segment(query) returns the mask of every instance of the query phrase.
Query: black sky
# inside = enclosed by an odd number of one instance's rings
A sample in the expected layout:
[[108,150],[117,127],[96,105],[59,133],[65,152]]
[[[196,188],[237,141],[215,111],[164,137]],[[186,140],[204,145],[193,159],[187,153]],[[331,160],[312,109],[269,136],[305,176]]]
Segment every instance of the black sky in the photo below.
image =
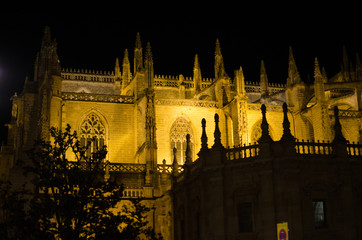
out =
[[[318,57],[321,66],[325,67],[329,77],[338,72],[342,59],[342,45],[346,46],[351,59],[355,60],[355,52],[362,54],[362,19],[357,6],[340,3],[335,6],[297,5],[266,5],[260,2],[253,5],[233,2],[222,6],[217,1],[213,6],[207,5],[196,8],[191,4],[165,6],[143,5],[137,2],[131,6],[104,6],[94,5],[87,8],[61,7],[55,5],[49,9],[40,8],[36,10],[23,9],[15,11],[11,9],[0,15],[0,98],[1,126],[10,120],[10,97],[16,92],[21,93],[23,83],[27,74],[32,80],[32,71],[36,53],[39,49],[45,25],[50,26],[52,37],[57,39],[59,56],[62,68],[78,68],[113,71],[116,57],[122,59],[124,50],[128,48],[132,59],[136,33],[140,32],[144,49],[147,41],[151,43],[154,61],[155,74],[192,76],[193,63],[195,54],[199,54],[201,69],[203,77],[213,77],[214,52],[216,38],[220,40],[225,67],[229,76],[233,77],[234,70],[242,66],[247,81],[259,81],[260,60],[264,60],[269,81],[285,83],[287,74],[288,54],[289,46],[292,46],[299,71],[304,80],[313,73],[314,58]],[[4,127],[2,128],[1,139],[3,140]]]

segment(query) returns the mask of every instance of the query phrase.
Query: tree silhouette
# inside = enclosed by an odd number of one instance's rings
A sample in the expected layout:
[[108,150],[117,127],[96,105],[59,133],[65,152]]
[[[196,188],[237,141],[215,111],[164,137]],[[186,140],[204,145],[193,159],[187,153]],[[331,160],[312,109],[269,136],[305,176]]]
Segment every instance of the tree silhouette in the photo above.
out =
[[[133,206],[132,210],[124,206],[120,207],[119,205],[123,190],[123,186],[105,177],[105,160],[107,152],[106,146],[94,150],[91,154],[86,150],[90,148],[91,141],[87,146],[82,146],[77,137],[77,133],[72,131],[68,124],[64,132],[54,128],[50,129],[51,141],[42,140],[36,143],[33,149],[29,153],[32,164],[26,168],[27,176],[32,176],[33,191],[20,191],[9,193],[8,188],[4,188],[4,195],[3,208],[5,208],[5,220],[0,229],[6,229],[8,239],[55,239],[59,238],[65,240],[72,239],[137,239],[142,235],[150,239],[161,239],[154,232],[152,228],[147,227],[146,215],[149,209],[142,204],[140,200],[128,201]],[[10,222],[16,222],[16,215],[21,219],[23,228],[15,223],[9,229]],[[12,203],[7,201],[11,195],[13,199]],[[28,209],[23,207],[28,201]]]

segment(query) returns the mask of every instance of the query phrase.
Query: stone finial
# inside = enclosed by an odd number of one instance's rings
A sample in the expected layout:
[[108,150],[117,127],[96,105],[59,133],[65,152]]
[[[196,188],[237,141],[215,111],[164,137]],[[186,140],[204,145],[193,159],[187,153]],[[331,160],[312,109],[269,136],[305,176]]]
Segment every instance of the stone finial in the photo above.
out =
[[136,35],[135,48],[138,49],[142,49],[142,45],[141,41],[140,34],[138,31]]
[[320,81],[322,78],[322,76],[319,64],[317,57],[315,57],[314,66],[314,75],[315,81]]
[[196,53],[194,62],[193,75],[194,87],[196,91],[200,91],[201,89],[201,83],[202,79],[200,66],[199,61],[198,55]]
[[176,156],[177,150],[174,146],[173,151],[174,157],[172,165],[172,174],[174,175],[178,173],[179,164],[178,164]]
[[269,125],[266,118],[266,108],[265,104],[262,104],[261,108],[262,114],[262,121],[261,126],[262,134],[258,141],[259,142],[261,142],[272,141],[272,140],[269,134]]
[[[116,77],[120,79],[121,75],[120,67],[119,63],[119,59],[117,58],[116,57],[115,66],[115,73]],[[87,74],[87,69],[86,72]]]
[[235,73],[235,78],[237,94],[242,97],[245,97],[246,92],[245,89],[245,78],[244,76],[242,67],[240,66],[239,70],[236,70]]
[[216,39],[215,54],[216,55],[221,55],[221,50],[220,43],[219,39]]
[[301,78],[297,68],[293,53],[292,47],[290,45],[289,50],[289,56],[288,67],[288,71],[287,86],[290,87],[294,85],[295,84],[301,83]]
[[341,122],[340,124],[339,117],[339,110],[337,106],[335,106],[334,109],[335,124],[334,126],[335,136],[333,142],[339,141],[340,142],[346,142],[346,140],[344,136],[343,137]]
[[218,147],[222,147],[221,140],[221,133],[219,127],[219,115],[216,113],[214,117],[215,121],[215,125],[214,138],[214,143],[213,148]]
[[194,63],[194,68],[195,68],[199,69],[200,67],[198,54],[195,54]]
[[207,149],[208,147],[208,142],[207,144],[208,139],[206,133],[206,121],[204,117],[201,122],[202,124],[202,129],[201,144],[201,149]]
[[283,133],[282,140],[289,140],[294,139],[293,135],[291,133],[290,127],[290,123],[288,119],[287,112],[288,114],[288,108],[286,103],[283,103],[283,113],[284,117],[283,122]]
[[187,165],[192,164],[192,154],[191,147],[190,134],[187,134],[186,137],[186,146],[185,157],[186,155],[185,164]]
[[221,78],[229,78],[225,71],[224,65],[223,58],[221,51],[220,43],[218,39],[216,39],[215,56],[214,71],[215,69],[215,81]]
[[51,43],[51,33],[50,28],[49,26],[45,26],[43,37],[42,42],[42,46],[44,46]]
[[148,61],[153,63],[152,53],[151,46],[150,42],[147,42],[146,49],[145,57],[145,61]]
[[143,60],[142,45],[140,36],[139,31],[136,36],[136,39],[134,51],[134,74],[136,74],[136,72],[142,72],[143,70]]
[[260,77],[260,85],[261,93],[262,97],[264,97],[268,95],[268,78],[266,73],[264,61],[262,60],[261,60]]

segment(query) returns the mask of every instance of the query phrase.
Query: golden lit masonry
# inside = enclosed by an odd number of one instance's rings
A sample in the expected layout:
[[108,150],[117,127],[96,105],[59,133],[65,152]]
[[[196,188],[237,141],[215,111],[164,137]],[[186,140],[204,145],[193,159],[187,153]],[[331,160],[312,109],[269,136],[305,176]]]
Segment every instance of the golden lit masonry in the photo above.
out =
[[115,59],[114,71],[62,68],[57,53],[57,45],[47,26],[35,63],[34,76],[26,80],[22,92],[12,97],[12,117],[8,127],[8,146],[2,146],[0,154],[2,179],[8,179],[10,170],[39,137],[49,139],[49,128],[65,129],[68,123],[77,132],[82,145],[90,144],[87,155],[106,144],[108,150],[105,169],[108,177],[114,175],[125,185],[123,200],[140,197],[151,209],[148,223],[167,240],[215,239],[276,239],[277,223],[288,222],[290,239],[338,239],[357,239],[362,236],[362,208],[358,203],[362,202],[362,165],[360,140],[362,135],[361,117],[362,95],[362,66],[358,57],[356,62],[350,61],[345,50],[341,71],[329,78],[317,58],[314,63],[314,81],[307,83],[301,78],[291,47],[289,51],[288,74],[285,84],[268,82],[268,62],[260,62],[260,79],[245,79],[242,66],[232,74],[225,71],[221,42],[216,39],[214,66],[215,78],[204,78],[200,67],[199,56],[195,54],[192,76],[176,75],[170,76],[155,72],[151,43],[143,44],[137,33],[132,60],[127,49],[122,59]]

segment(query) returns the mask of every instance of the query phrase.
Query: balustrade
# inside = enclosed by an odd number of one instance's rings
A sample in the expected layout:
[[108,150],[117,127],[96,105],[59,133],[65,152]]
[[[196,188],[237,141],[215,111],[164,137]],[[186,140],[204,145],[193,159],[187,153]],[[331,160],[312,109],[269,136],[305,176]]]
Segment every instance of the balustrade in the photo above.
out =
[[[296,140],[295,145],[296,154],[305,155],[331,155],[333,151],[333,144],[330,142]],[[258,144],[254,143],[255,144],[239,146],[233,148],[229,148],[225,149],[226,159],[231,161],[236,160],[257,158],[259,155],[260,148]],[[144,173],[146,170],[146,164],[115,163],[108,163],[108,171],[112,172],[129,173]],[[362,156],[362,145],[353,142],[346,144],[348,156]],[[173,165],[164,163],[162,164],[157,164],[157,173],[173,174]],[[75,166],[78,162],[67,162],[67,168],[69,169]],[[176,172],[180,173],[184,170],[183,166],[178,166]],[[88,165],[82,163],[79,168],[86,170]],[[133,196],[132,193],[126,192],[127,196]],[[134,197],[140,196],[135,193]],[[104,165],[103,170],[107,167]]]
[[254,145],[250,145],[246,146],[245,144],[242,146],[231,148],[226,149],[226,156],[227,160],[235,160],[242,159],[251,158],[259,156],[259,145],[258,145],[255,143]]
[[353,156],[361,156],[362,154],[362,145],[361,145],[358,143],[351,142],[353,143],[347,143],[347,149],[348,155]]
[[143,189],[139,188],[125,188],[123,192],[123,196],[121,197],[126,198],[142,198],[144,195]]
[[296,140],[296,147],[295,145],[296,153],[299,154],[312,154],[327,155],[332,154],[332,145],[330,142],[326,142],[317,140],[317,142],[307,140],[306,143],[303,139],[302,141]]

